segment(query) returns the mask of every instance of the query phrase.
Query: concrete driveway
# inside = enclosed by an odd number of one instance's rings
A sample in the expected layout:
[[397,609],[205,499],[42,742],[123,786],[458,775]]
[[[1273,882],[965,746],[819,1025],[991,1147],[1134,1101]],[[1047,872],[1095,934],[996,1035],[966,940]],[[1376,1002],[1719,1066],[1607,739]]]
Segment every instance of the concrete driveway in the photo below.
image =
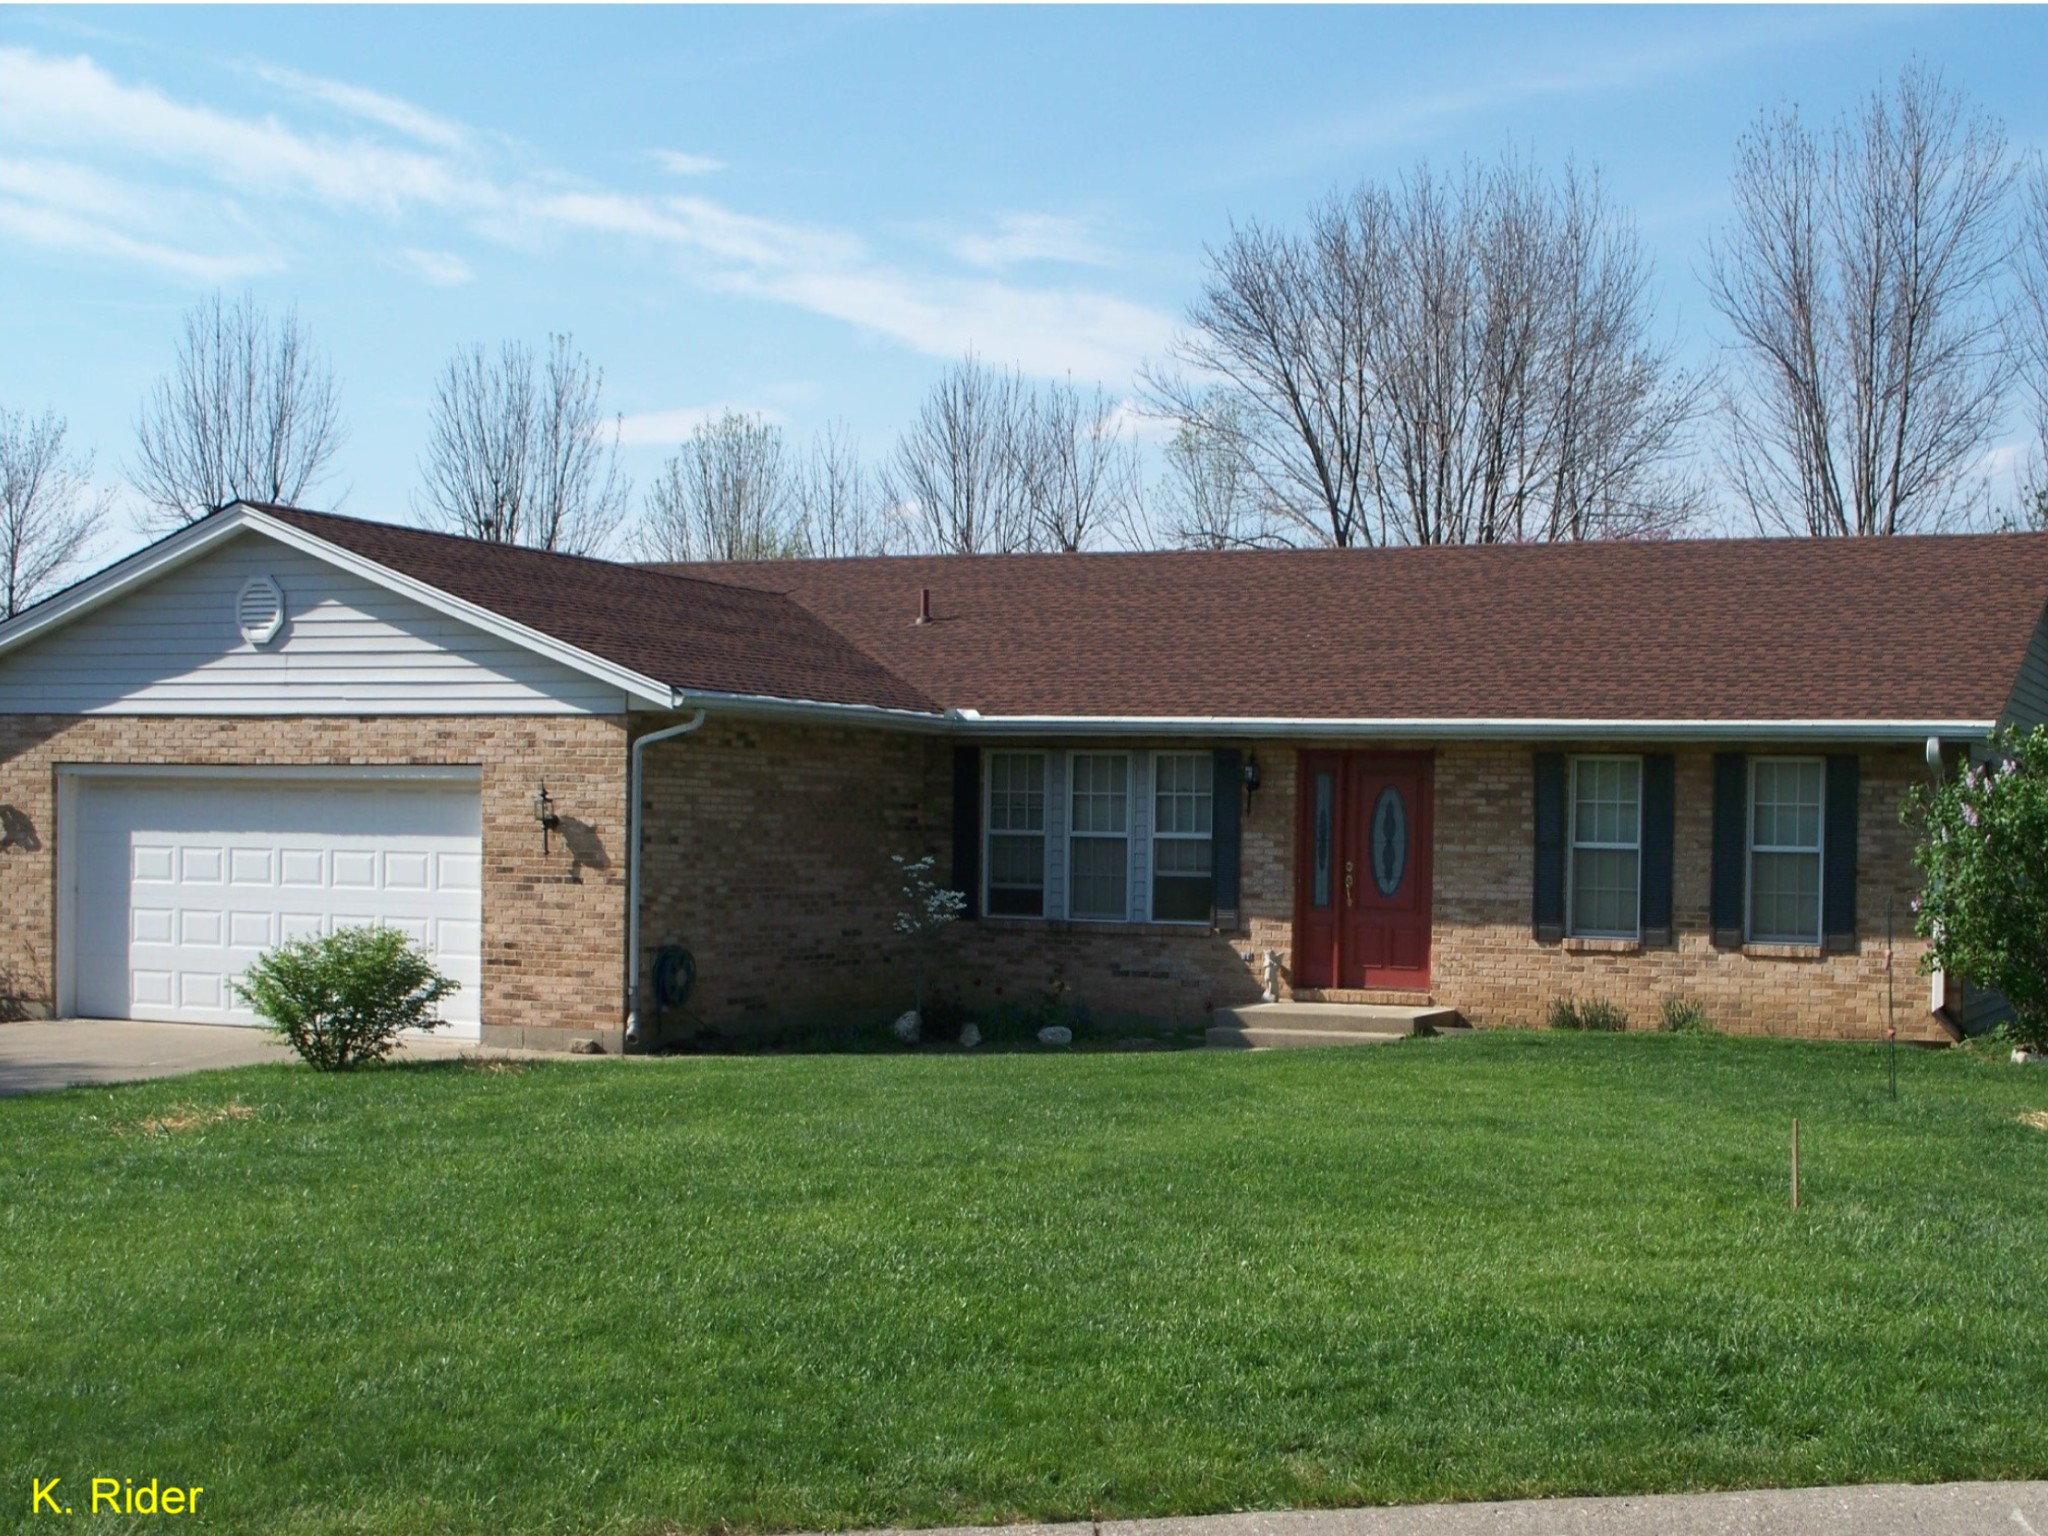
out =
[[[296,1058],[267,1031],[255,1028],[104,1020],[67,1020],[0,1024],[0,1097],[82,1084],[109,1084],[261,1063],[293,1063]],[[477,1044],[427,1037],[403,1043],[400,1058],[435,1059],[478,1053]]]

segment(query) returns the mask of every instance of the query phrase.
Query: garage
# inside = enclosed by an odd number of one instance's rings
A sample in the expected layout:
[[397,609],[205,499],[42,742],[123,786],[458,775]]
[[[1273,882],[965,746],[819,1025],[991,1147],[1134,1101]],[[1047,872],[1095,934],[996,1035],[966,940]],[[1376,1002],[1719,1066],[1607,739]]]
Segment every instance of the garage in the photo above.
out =
[[454,1036],[475,1039],[479,1033],[482,859],[479,775],[475,769],[122,769],[60,770],[58,821],[71,831],[59,843],[60,1007],[76,1016],[244,1025],[260,1022],[235,999],[230,984],[261,952],[285,940],[358,924],[388,925],[407,932],[462,989],[441,1006]]

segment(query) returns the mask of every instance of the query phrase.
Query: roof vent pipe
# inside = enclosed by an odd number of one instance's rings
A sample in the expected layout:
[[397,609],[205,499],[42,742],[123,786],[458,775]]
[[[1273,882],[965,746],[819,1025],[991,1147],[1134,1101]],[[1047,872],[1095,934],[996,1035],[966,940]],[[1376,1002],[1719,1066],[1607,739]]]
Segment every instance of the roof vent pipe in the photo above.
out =
[[918,625],[926,625],[932,622],[931,613],[931,593],[928,587],[920,588],[919,615],[915,622]]
[[636,738],[630,749],[629,790],[626,836],[627,879],[627,938],[625,964],[625,1043],[630,1048],[644,1043],[640,1007],[640,934],[641,808],[643,792],[643,753],[648,746],[693,732],[705,724],[706,712],[699,707],[688,721]]

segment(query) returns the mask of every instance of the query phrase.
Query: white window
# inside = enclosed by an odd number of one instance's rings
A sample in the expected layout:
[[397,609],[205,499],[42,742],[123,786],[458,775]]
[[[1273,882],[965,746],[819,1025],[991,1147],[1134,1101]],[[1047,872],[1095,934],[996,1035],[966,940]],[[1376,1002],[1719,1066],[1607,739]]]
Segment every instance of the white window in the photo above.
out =
[[1129,916],[1130,758],[1125,754],[1076,752],[1070,758],[1069,879],[1068,915],[1073,919],[1123,921]]
[[1820,759],[1756,758],[1751,763],[1748,937],[1755,942],[1812,944],[1820,942],[1824,764]]
[[1046,755],[1032,752],[992,752],[987,757],[986,860],[985,912],[994,916],[1040,916],[1044,915],[1046,847]]
[[1572,762],[1572,784],[1568,931],[1575,936],[1636,938],[1640,929],[1641,807],[1642,764],[1638,757],[1574,757]]
[[1164,922],[1207,922],[1212,904],[1213,761],[1208,755],[1196,753],[1159,753],[1154,756],[1153,874],[1151,919]]

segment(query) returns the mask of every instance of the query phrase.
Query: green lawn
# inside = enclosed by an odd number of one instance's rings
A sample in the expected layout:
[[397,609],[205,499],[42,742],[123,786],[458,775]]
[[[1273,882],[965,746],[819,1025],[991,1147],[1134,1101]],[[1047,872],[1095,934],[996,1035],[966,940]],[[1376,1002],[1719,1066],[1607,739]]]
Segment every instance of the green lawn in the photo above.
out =
[[[1898,1102],[1887,1099],[1880,1049],[1677,1036],[1498,1035],[1321,1053],[758,1058],[397,1069],[333,1078],[281,1067],[0,1102],[0,1510],[25,1511],[32,1474],[204,1484],[198,1528],[490,1532],[835,1527],[1772,1484],[2048,1476],[2048,1136],[2017,1117],[2048,1106],[2048,1075],[1959,1054],[1901,1053]],[[1786,1138],[1801,1117],[1806,1208],[1786,1209]]]

